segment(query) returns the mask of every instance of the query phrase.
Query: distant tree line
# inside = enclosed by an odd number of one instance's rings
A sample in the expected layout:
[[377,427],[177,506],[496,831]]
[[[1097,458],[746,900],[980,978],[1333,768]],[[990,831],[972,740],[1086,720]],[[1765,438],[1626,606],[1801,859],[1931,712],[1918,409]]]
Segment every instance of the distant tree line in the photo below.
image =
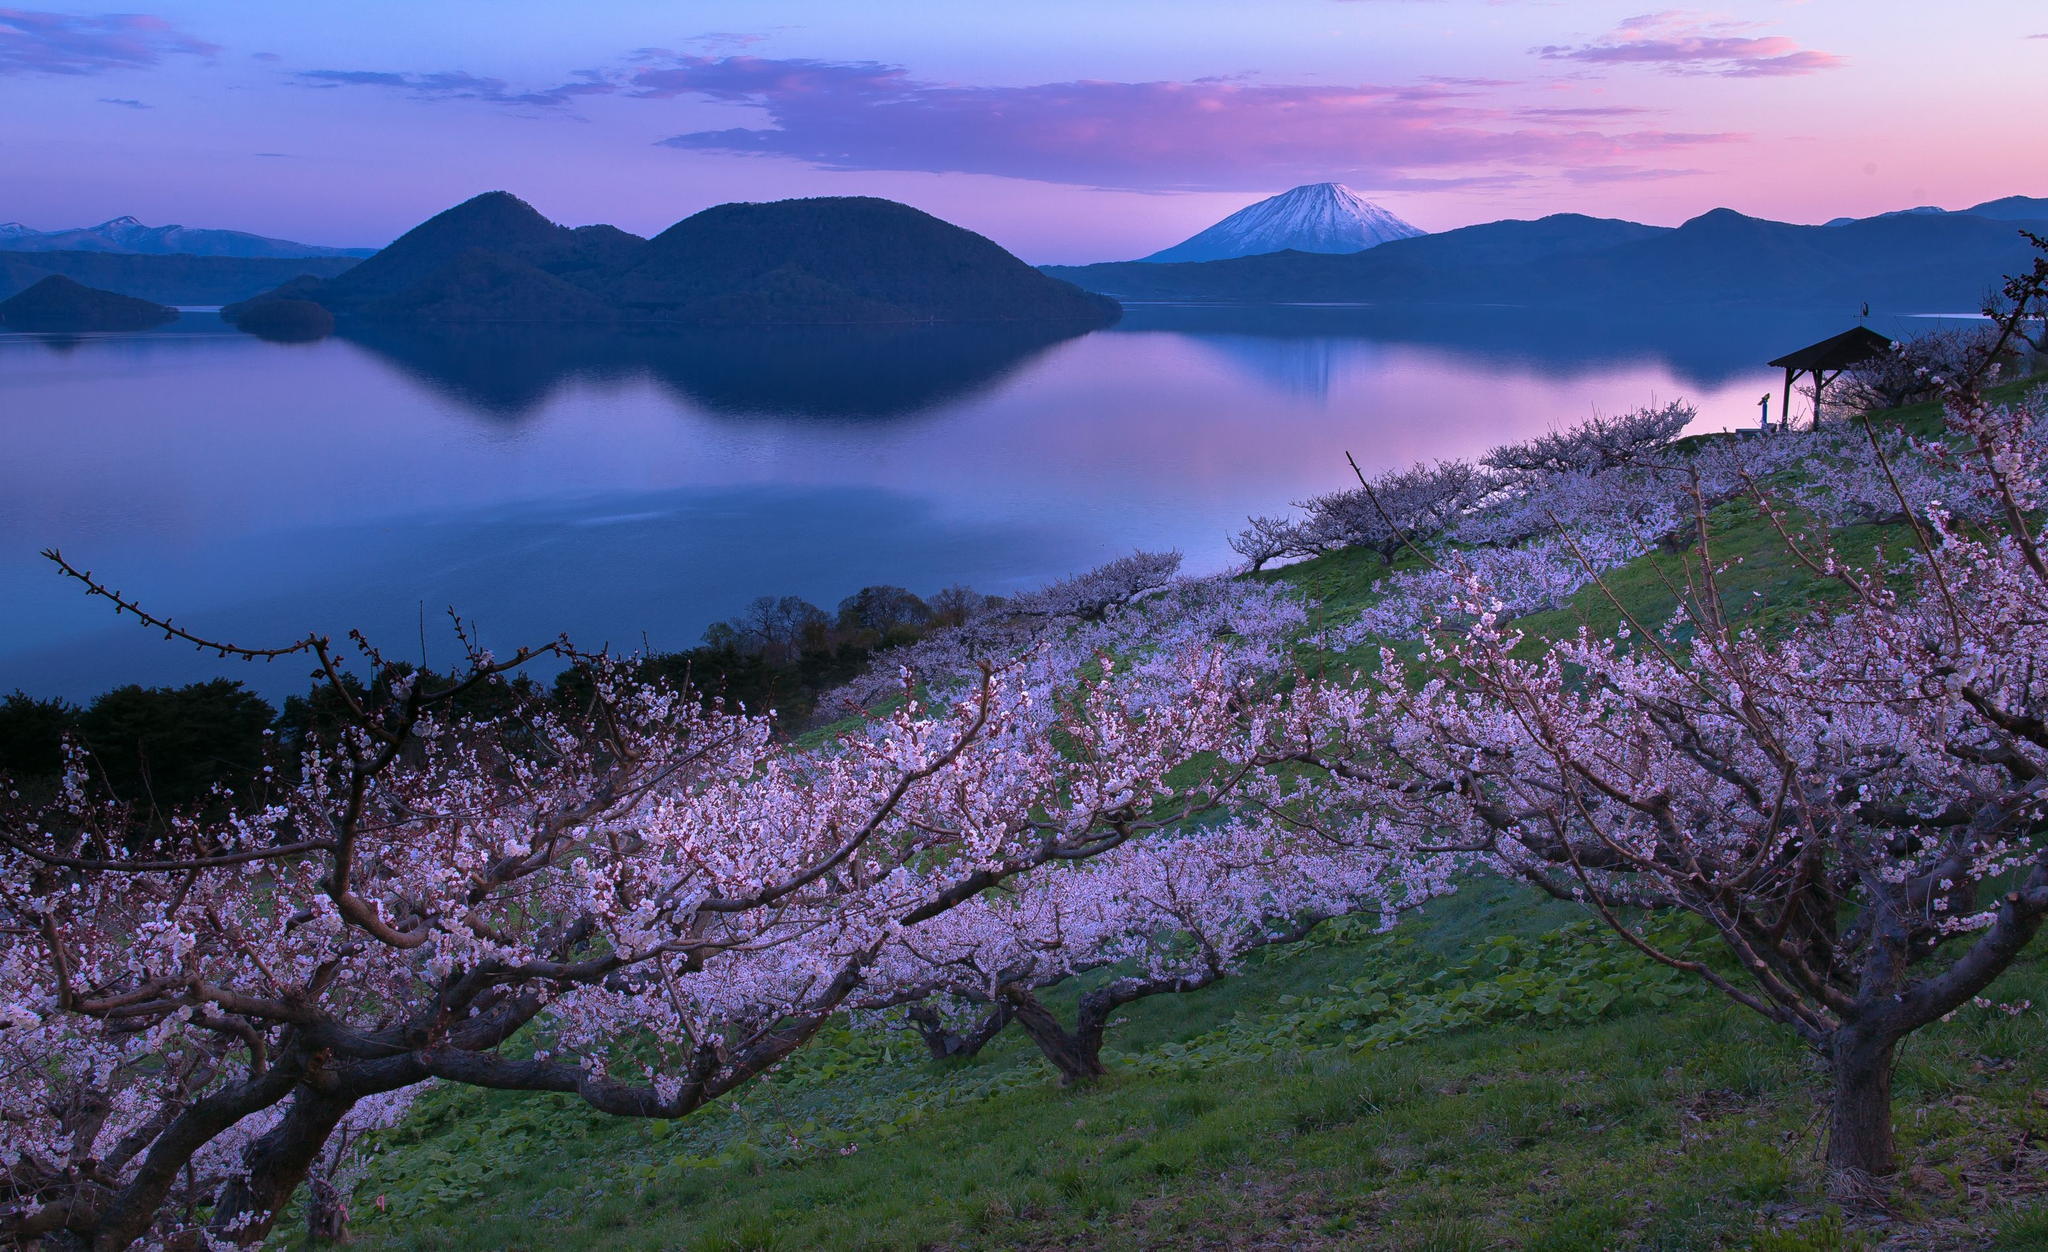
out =
[[[211,795],[233,793],[241,804],[260,803],[273,773],[290,771],[304,750],[328,739],[347,721],[344,693],[325,683],[276,707],[237,680],[223,678],[174,687],[122,686],[81,705],[17,691],[0,700],[0,773],[32,787],[56,786],[68,749],[87,754],[108,791],[132,805],[145,822],[163,814],[205,804]],[[820,696],[861,674],[875,652],[916,642],[935,629],[954,626],[1003,602],[963,586],[946,587],[927,600],[899,586],[862,587],[829,612],[797,596],[762,596],[740,614],[709,626],[699,647],[632,657],[627,667],[640,681],[667,681],[702,693],[702,698],[757,713],[773,712],[784,732],[803,729],[820,715]],[[545,694],[525,676],[466,694],[464,715],[491,717],[539,694],[565,709],[588,701],[592,682],[585,667],[574,666],[558,674]],[[345,678],[349,692],[379,706],[388,702],[389,675],[369,684]]]

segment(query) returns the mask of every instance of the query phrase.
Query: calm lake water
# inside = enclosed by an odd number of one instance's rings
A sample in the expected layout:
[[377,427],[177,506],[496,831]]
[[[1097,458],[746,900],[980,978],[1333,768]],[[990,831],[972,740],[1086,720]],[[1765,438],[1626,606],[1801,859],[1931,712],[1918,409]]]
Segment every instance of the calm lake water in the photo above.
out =
[[51,546],[182,625],[258,646],[358,625],[401,656],[437,662],[456,656],[444,611],[455,606],[500,650],[567,632],[583,646],[680,648],[760,594],[798,594],[828,607],[866,583],[1013,591],[1138,548],[1179,548],[1196,571],[1228,564],[1227,537],[1247,515],[1347,483],[1346,449],[1369,468],[1462,454],[1589,415],[1682,397],[1700,406],[1702,430],[1755,423],[1757,398],[1778,383],[1762,361],[1852,325],[1853,318],[1743,314],[1603,321],[1553,312],[1134,306],[1116,329],[1075,337],[948,329],[603,335],[393,330],[291,346],[240,336],[203,311],[158,332],[67,337],[0,333],[0,689],[82,698],[123,682],[178,683],[229,673],[275,698],[304,687],[303,667],[213,661],[116,618],[37,556]]

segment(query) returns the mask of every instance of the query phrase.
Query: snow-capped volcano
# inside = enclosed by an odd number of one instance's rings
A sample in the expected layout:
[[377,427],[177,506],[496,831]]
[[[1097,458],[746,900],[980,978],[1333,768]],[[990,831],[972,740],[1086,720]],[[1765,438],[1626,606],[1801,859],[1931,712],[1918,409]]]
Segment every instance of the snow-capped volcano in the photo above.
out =
[[1300,186],[1244,208],[1181,243],[1140,259],[1147,262],[1209,261],[1289,250],[1323,253],[1354,253],[1383,243],[1426,233],[1338,183],[1328,182]]

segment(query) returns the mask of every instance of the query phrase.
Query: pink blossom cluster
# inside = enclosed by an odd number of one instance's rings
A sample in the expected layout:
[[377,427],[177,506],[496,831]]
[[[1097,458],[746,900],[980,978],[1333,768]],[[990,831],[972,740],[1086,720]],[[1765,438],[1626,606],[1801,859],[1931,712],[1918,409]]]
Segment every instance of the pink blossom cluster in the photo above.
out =
[[[1846,606],[1766,639],[1725,618],[1712,582],[1724,567],[1706,550],[1701,586],[1674,620],[1570,637],[1532,658],[1522,651],[1508,597],[1476,578],[1447,580],[1467,629],[1426,643],[1417,675],[1388,651],[1384,672],[1409,678],[1380,688],[1373,702],[1325,714],[1317,764],[1356,786],[1358,806],[1375,814],[1395,855],[1458,852],[1591,908],[1647,952],[1693,973],[1803,1038],[1829,1061],[1835,1077],[1829,1160],[1852,1175],[1881,1176],[1892,1161],[1888,1099],[1891,1058],[1901,1038],[1976,997],[2013,961],[2048,912],[2048,564],[2031,522],[2047,501],[2041,398],[1998,409],[1966,395],[1951,403],[1948,442],[1925,456],[1984,505],[1971,523],[1932,503],[1920,524],[1926,552],[1897,566],[1844,560],[1823,534],[1794,537],[1798,558],[1840,591]],[[1733,972],[1656,951],[1627,918],[1639,906],[1683,908],[1708,922],[1735,959]]]
[[1283,663],[1289,643],[1307,628],[1308,616],[1297,595],[1283,587],[1225,576],[1177,577],[1180,555],[1140,553],[1080,576],[994,605],[961,625],[936,629],[915,643],[880,653],[864,674],[830,694],[823,704],[839,711],[858,711],[900,692],[907,677],[939,691],[972,681],[985,664],[1018,665],[1042,682],[1067,682],[1103,655],[1116,655],[1142,671],[1188,647],[1208,647],[1237,667],[1267,670]]
[[1338,646],[1353,647],[1372,640],[1407,639],[1442,630],[1464,630],[1471,625],[1480,609],[1513,617],[1562,607],[1579,591],[1600,576],[1648,552],[1652,546],[1626,531],[1586,531],[1535,538],[1520,545],[1443,550],[1431,568],[1396,572],[1379,582],[1380,596],[1333,637]]
[[[147,849],[122,850],[123,819],[75,773],[56,806],[14,801],[0,833],[0,1119],[7,1123],[0,1227],[18,1234],[70,1230],[121,1243],[152,1235],[195,1186],[214,1203],[216,1234],[258,1237],[362,1102],[430,1080],[573,1094],[605,1112],[679,1117],[774,1066],[842,1008],[887,991],[871,981],[904,936],[1038,865],[1091,858],[1214,809],[1294,750],[1275,738],[1285,697],[1212,630],[1233,616],[1221,607],[1206,631],[1175,618],[1132,665],[1103,654],[1085,668],[1028,657],[925,702],[917,693],[812,751],[781,746],[767,722],[595,666],[596,712],[578,722],[536,703],[493,723],[417,715],[425,689],[401,689],[398,712],[370,717],[306,757],[302,782],[259,811],[225,819],[180,818]],[[549,1040],[532,1058],[509,1056],[502,1045],[531,1023]]]
[[1404,549],[1432,542],[1463,514],[1498,489],[1498,478],[1468,462],[1451,460],[1411,466],[1362,481],[1359,488],[1325,494],[1294,504],[1307,515],[1298,522],[1262,517],[1249,518],[1249,528],[1230,541],[1232,546],[1255,570],[1276,559],[1308,557],[1356,547],[1368,548],[1390,564]]
[[[1569,465],[1567,431],[1545,438],[1550,454],[1501,458],[1527,464],[1516,485],[1465,513],[1448,533],[1458,544],[1434,550],[1427,568],[1394,572],[1381,580],[1379,597],[1339,639],[1347,647],[1372,639],[1405,639],[1434,629],[1463,629],[1473,618],[1461,605],[1483,605],[1509,617],[1558,607],[1598,577],[1656,549],[1691,547],[1704,512],[1746,495],[1789,524],[1789,509],[1827,525],[1921,521],[1944,515],[1982,522],[2003,512],[2002,492],[1979,458],[1960,454],[1950,442],[1840,424],[1814,430],[1721,439],[1678,449],[1636,444],[1629,460],[1601,464],[1601,468],[1542,468],[1544,464]],[[2015,426],[2002,437],[2012,446],[2036,449],[2048,443],[2039,401],[2002,411]],[[2007,476],[2031,461],[2019,451],[2008,458]],[[1675,405],[1651,431],[1668,427],[1685,409]]]
[[[1326,813],[1314,834],[1304,830],[1300,811],[1304,796],[1280,789],[1250,815],[1180,834],[1133,842],[1085,862],[1041,869],[909,933],[884,956],[890,967],[878,985],[891,987],[895,999],[931,1000],[949,1024],[993,1010],[1006,1017],[1022,1010],[1024,1027],[1043,1047],[1045,1028],[1033,1029],[1032,1015],[1050,1016],[1032,993],[1087,971],[1116,966],[1120,976],[1083,996],[1075,1026],[1057,1031],[1047,1055],[1072,1079],[1099,1072],[1102,1037],[1115,1009],[1145,996],[1202,988],[1234,971],[1247,954],[1270,945],[1301,940],[1327,918],[1370,910],[1389,928],[1401,913],[1452,889],[1449,858],[1396,858],[1350,827],[1370,820],[1349,812]],[[1081,1052],[1077,1069],[1063,1064],[1062,1048]]]

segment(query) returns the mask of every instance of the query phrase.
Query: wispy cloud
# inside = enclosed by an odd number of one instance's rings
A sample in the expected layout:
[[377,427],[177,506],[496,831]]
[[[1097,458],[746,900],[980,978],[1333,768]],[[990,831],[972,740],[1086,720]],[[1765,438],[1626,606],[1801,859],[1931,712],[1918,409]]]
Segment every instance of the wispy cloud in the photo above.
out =
[[1709,171],[1690,168],[1651,168],[1620,165],[1566,169],[1562,175],[1570,182],[1581,184],[1600,184],[1620,182],[1645,181],[1700,175]]
[[760,33],[722,32],[706,32],[686,42],[692,45],[708,50],[721,49],[739,49],[749,47],[766,41],[770,36]]
[[1375,188],[1495,184],[1529,164],[1596,168],[1642,151],[1720,142],[1736,136],[1637,129],[1609,133],[1590,126],[1593,117],[1530,117],[1474,98],[1474,90],[1442,84],[1310,86],[1219,79],[1149,82],[1081,81],[1023,86],[985,86],[920,80],[890,63],[649,53],[625,91],[638,98],[694,98],[758,107],[770,125],[687,132],[660,141],[679,150],[785,157],[832,169],[983,173],[1064,184],[1146,190],[1258,190],[1331,177]]
[[1520,108],[1514,111],[1517,117],[1561,121],[1583,121],[1595,119],[1628,117],[1649,114],[1655,110],[1632,106],[1605,105],[1601,106],[1549,106]]
[[131,109],[144,110],[154,107],[137,99],[102,97],[97,102]]
[[620,89],[597,71],[582,71],[571,76],[571,81],[544,89],[528,90],[516,89],[504,80],[460,71],[442,71],[421,73],[351,70],[314,70],[297,72],[295,78],[305,86],[320,88],[367,87],[393,89],[422,100],[465,100],[538,109],[565,109],[580,97],[613,93]]
[[1632,17],[1595,42],[1579,45],[1548,45],[1532,50],[1542,58],[1600,65],[1644,64],[1673,73],[1744,77],[1804,75],[1842,66],[1846,59],[1835,54],[1803,48],[1786,36],[1740,34],[1756,28],[1756,24],[1713,19],[1696,14],[1672,10]]
[[0,74],[40,73],[84,76],[116,70],[153,67],[170,55],[211,56],[219,47],[185,34],[163,18],[140,14],[115,14],[88,16],[0,7]]

